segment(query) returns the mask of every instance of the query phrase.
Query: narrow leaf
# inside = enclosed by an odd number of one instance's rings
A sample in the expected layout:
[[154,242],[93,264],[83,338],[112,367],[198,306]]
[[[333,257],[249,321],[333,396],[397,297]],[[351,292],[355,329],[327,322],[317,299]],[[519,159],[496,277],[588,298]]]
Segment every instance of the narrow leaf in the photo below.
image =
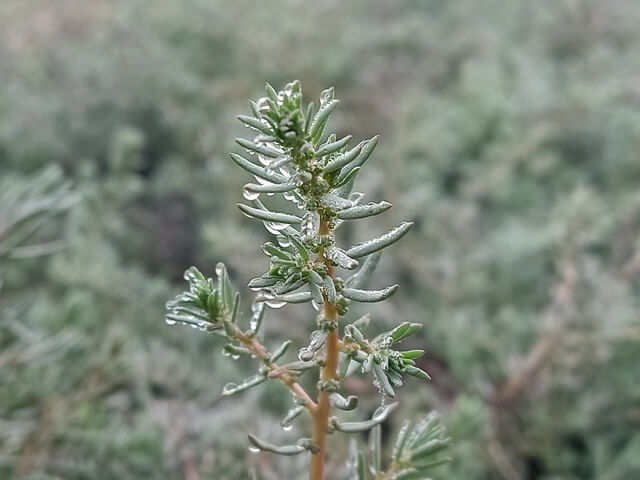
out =
[[425,380],[431,380],[431,379],[430,375],[426,372],[419,368],[414,366],[408,365],[406,368],[406,373],[415,377]]
[[268,379],[263,375],[255,375],[244,380],[241,384],[227,383],[224,387],[222,393],[224,395],[230,395],[244,391],[257,385],[262,383]]
[[341,139],[330,143],[326,143],[317,149],[316,154],[315,152],[316,157],[321,157],[325,155],[333,153],[341,149],[346,146],[353,136],[347,135]]
[[401,457],[403,452],[404,446],[411,429],[411,422],[408,420],[404,420],[400,428],[394,447],[392,454],[392,461],[398,461]]
[[292,183],[272,184],[263,185],[259,184],[247,183],[249,184],[245,184],[243,188],[247,191],[253,193],[281,193],[290,191],[295,189],[296,185]]
[[384,248],[391,245],[399,240],[409,231],[413,224],[413,222],[405,222],[387,233],[374,239],[363,242],[353,247],[346,252],[351,258],[359,258],[383,249]]
[[385,201],[377,203],[370,203],[358,205],[342,210],[337,213],[337,217],[342,220],[349,220],[365,218],[380,214],[390,209],[392,204]]
[[308,302],[312,300],[312,296],[311,292],[301,292],[297,293],[294,293],[283,295],[276,297],[276,300],[282,301],[293,304],[302,303]]
[[299,224],[302,220],[301,218],[290,214],[278,212],[273,212],[266,210],[262,210],[242,204],[238,204],[238,208],[246,215],[250,217],[266,221],[287,224]]
[[271,182],[280,184],[288,182],[288,178],[274,172],[268,171],[262,167],[252,162],[240,155],[234,153],[230,153],[230,158],[239,166],[248,172],[258,177]]
[[336,171],[342,168],[346,165],[353,161],[358,156],[361,151],[363,145],[362,143],[349,150],[335,157],[328,162],[323,169],[323,173],[331,173]]
[[338,267],[350,270],[355,269],[359,265],[358,261],[352,258],[343,250],[339,248],[334,246],[326,250],[324,254],[325,257]]
[[277,446],[274,445],[259,439],[250,433],[248,436],[249,441],[253,447],[257,449],[262,451],[266,451],[277,454],[287,456],[292,456],[300,454],[310,449],[301,443],[297,443],[293,445]]
[[383,252],[379,251],[367,257],[362,266],[354,275],[345,281],[345,287],[352,288],[360,288],[364,286],[372,276],[378,265]]
[[370,303],[384,301],[395,293],[398,288],[397,284],[394,285],[381,290],[363,290],[348,288],[343,289],[342,293],[344,297],[358,302],[366,303]]
[[336,392],[329,394],[331,405],[341,410],[346,411],[350,411],[356,408],[358,404],[358,399],[355,395],[351,395],[346,398]]
[[251,141],[246,139],[238,138],[234,140],[241,146],[247,150],[255,152],[271,158],[278,158],[283,154],[278,151],[262,145],[258,145]]
[[256,118],[244,115],[238,115],[237,117],[241,122],[247,126],[264,133],[268,135],[272,135],[274,134],[273,130]]

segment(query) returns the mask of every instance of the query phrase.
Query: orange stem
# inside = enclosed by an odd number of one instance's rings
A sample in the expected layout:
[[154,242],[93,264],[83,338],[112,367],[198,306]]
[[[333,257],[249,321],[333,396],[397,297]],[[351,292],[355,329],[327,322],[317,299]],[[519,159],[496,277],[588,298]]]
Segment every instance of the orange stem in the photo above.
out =
[[[309,476],[309,480],[324,480],[324,467],[326,455],[326,449],[327,429],[331,410],[328,392],[321,390],[318,395],[317,408],[313,414],[313,424],[312,441],[318,447],[318,451],[312,454]],[[336,373],[338,364],[339,340],[338,329],[329,331],[326,341],[326,353],[325,362],[319,378],[323,381],[333,380],[337,377]],[[325,296],[324,305],[324,313],[326,320],[338,323],[338,313],[335,306]],[[320,257],[327,267],[329,276],[335,277],[334,269],[330,262],[321,254]],[[328,234],[329,230],[327,223],[322,220],[320,228],[320,234]]]
[[[289,375],[274,362],[264,362],[271,372],[278,372],[273,377],[278,379],[284,384],[298,397],[303,399],[308,410],[313,414],[317,408],[316,404],[302,387]],[[267,354],[266,348],[254,338],[246,335],[236,326],[235,337],[241,341],[259,360],[264,361]]]

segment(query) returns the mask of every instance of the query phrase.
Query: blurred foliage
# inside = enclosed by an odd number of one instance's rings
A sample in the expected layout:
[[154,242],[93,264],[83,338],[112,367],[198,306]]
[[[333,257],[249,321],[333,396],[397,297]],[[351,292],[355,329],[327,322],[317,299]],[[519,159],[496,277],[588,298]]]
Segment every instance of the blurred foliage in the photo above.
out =
[[[429,385],[406,390],[404,408],[418,418],[435,407],[453,438],[452,462],[440,470],[440,478],[495,479],[626,479],[640,477],[640,318],[640,157],[640,5],[635,0],[487,0],[345,2],[169,0],[4,0],[0,5],[0,139],[1,219],[14,218],[19,212],[5,190],[15,187],[27,193],[45,167],[58,168],[80,198],[67,217],[48,218],[34,242],[64,242],[64,250],[48,256],[2,257],[0,303],[0,478],[55,479],[241,479],[250,465],[265,479],[302,478],[304,465],[248,453],[244,430],[285,440],[292,433],[271,431],[275,416],[289,400],[276,388],[230,400],[221,398],[222,385],[248,371],[248,365],[221,361],[215,338],[168,327],[162,322],[164,299],[175,295],[184,265],[194,264],[208,270],[225,257],[232,278],[251,278],[265,267],[256,245],[266,234],[234,211],[243,176],[226,158],[233,138],[242,134],[233,115],[246,110],[245,99],[258,96],[265,81],[280,85],[289,78],[301,78],[310,97],[318,97],[320,86],[335,85],[346,106],[335,115],[334,129],[363,139],[382,131],[380,148],[358,189],[396,200],[383,225],[388,228],[407,217],[417,222],[411,234],[380,264],[380,274],[403,285],[380,318],[424,322],[423,336],[414,346],[428,345],[423,368],[433,375]],[[306,328],[291,322],[296,312],[269,317],[271,331],[281,329],[303,341]],[[359,227],[358,239],[382,230],[379,220]],[[348,449],[333,444],[332,464],[341,465]],[[373,411],[380,401],[376,391],[366,391]],[[334,470],[331,478],[348,478],[346,471]],[[345,229],[346,243],[356,234]]]

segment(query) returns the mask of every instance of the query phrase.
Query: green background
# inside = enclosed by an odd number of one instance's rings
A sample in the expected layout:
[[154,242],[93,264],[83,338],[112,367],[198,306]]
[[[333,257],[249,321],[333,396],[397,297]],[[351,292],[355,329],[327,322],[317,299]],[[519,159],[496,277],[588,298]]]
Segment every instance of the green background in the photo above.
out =
[[[211,276],[216,262],[224,260],[238,288],[268,265],[258,247],[268,233],[236,211],[242,184],[249,178],[227,158],[235,137],[246,133],[234,115],[249,112],[247,99],[261,97],[266,80],[279,88],[292,79],[300,78],[308,100],[316,100],[322,89],[333,85],[342,103],[329,128],[359,140],[380,133],[382,142],[355,187],[371,200],[386,199],[395,204],[390,213],[348,231],[343,241],[367,238],[407,219],[416,222],[413,232],[382,258],[379,286],[398,281],[402,288],[390,301],[371,307],[374,332],[406,320],[425,323],[420,337],[406,346],[428,349],[422,365],[434,378],[429,384],[413,379],[398,393],[403,404],[385,430],[389,442],[401,420],[438,409],[455,443],[448,453],[454,460],[433,476],[444,479],[626,480],[640,477],[640,5],[634,0],[269,1],[225,0],[3,0],[0,4],[0,184],[5,191],[28,183],[45,167],[54,168],[72,182],[77,201],[67,214],[50,218],[27,244],[59,238],[65,247],[50,256],[0,259],[0,478],[37,480],[244,479],[248,465],[257,469],[262,480],[303,478],[307,458],[282,459],[247,452],[247,431],[279,443],[309,434],[305,420],[283,433],[277,422],[290,403],[289,394],[274,383],[235,397],[220,397],[223,384],[253,373],[253,364],[223,357],[216,337],[163,323],[164,302],[183,289],[182,272],[192,263]],[[272,311],[267,320],[267,344],[289,336],[301,348],[315,320],[309,308]],[[344,439],[331,437],[330,478],[343,479]],[[349,385],[365,399],[363,416],[381,401],[376,389],[356,377]],[[0,223],[16,207],[0,203]]]

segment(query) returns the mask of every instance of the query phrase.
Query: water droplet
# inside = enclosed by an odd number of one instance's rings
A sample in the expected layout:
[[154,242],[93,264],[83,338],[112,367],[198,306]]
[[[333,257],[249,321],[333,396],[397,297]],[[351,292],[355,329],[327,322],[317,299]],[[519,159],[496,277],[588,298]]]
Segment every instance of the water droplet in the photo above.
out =
[[293,425],[291,424],[285,424],[287,425],[282,425],[282,429],[285,431],[290,431],[292,429]]
[[284,307],[286,304],[287,303],[283,301],[273,300],[268,300],[264,303],[271,308],[276,309],[278,309]]
[[289,238],[283,235],[278,235],[276,238],[279,245],[284,248],[289,247],[291,244]]
[[235,393],[236,390],[238,386],[234,383],[227,383],[223,388],[222,394],[225,395],[229,395]]
[[226,357],[229,357],[231,354],[228,350],[224,349],[222,349],[222,355]]
[[261,154],[257,156],[257,158],[262,165],[267,166],[271,163],[271,159]]
[[277,232],[284,230],[289,227],[289,225],[285,223],[273,222],[269,222],[271,228],[274,230],[279,231]]
[[289,192],[285,192],[283,195],[284,199],[289,201],[293,201],[295,200],[295,196],[290,190]]
[[260,112],[264,112],[269,110],[269,106],[267,97],[261,97],[261,98],[257,100],[256,104]]
[[239,359],[239,355],[235,354],[231,355],[231,357],[234,361],[235,360]]
[[242,195],[246,200],[251,201],[255,200],[260,196],[260,192],[258,192],[252,191],[246,188],[246,186],[242,188]]
[[165,323],[169,325],[176,325],[177,322],[174,320],[169,318],[165,318]]
[[258,454],[260,451],[260,449],[256,447],[253,446],[249,446],[248,448],[250,452],[254,454]]
[[279,169],[280,174],[286,178],[290,178],[291,176],[291,174],[289,170],[286,166],[280,166]]
[[316,311],[319,311],[320,309],[320,307],[313,299],[311,303],[313,309]]
[[257,176],[254,175],[254,177],[259,184],[267,186],[271,186],[275,184],[261,177]]
[[279,231],[273,228],[272,227],[270,222],[263,221],[263,225],[264,225],[266,230],[270,233],[274,235],[278,235],[280,234]]

